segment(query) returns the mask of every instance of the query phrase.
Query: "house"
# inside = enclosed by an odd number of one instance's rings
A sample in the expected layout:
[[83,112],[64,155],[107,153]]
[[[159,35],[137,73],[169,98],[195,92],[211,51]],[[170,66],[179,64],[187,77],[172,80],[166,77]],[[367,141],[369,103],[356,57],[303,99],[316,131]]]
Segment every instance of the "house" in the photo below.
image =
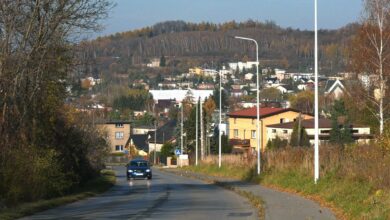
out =
[[[286,140],[290,141],[292,132],[293,132],[294,122],[287,122],[289,123],[266,125],[267,132],[267,141],[274,139],[277,137],[281,138],[282,140]],[[370,133],[370,128],[368,127],[356,125],[351,125],[353,139],[358,143],[368,143],[371,138],[372,140],[372,136]],[[330,137],[330,132],[332,128],[332,120],[328,119],[320,118],[319,121],[319,134],[320,144],[328,142]],[[314,119],[307,119],[301,121],[301,126],[305,128],[306,132],[308,135],[311,144],[314,144],[314,131],[315,133],[314,124]]]
[[[149,153],[153,151],[155,151],[160,152],[163,145],[163,144],[168,143],[173,143],[176,141],[175,134],[177,124],[177,120],[172,120],[170,121],[169,121],[165,124],[157,129],[156,133],[154,132],[149,132],[149,136],[150,136],[148,141],[149,145]],[[156,135],[156,140],[155,138]]]
[[274,86],[273,85],[271,86],[279,90],[281,94],[293,93],[294,91],[293,87],[290,85],[278,84],[280,85]]
[[169,81],[165,81],[165,82],[158,83],[158,87],[161,89],[174,89],[178,87],[176,83],[174,82]]
[[111,151],[112,153],[117,152],[124,152],[126,144],[129,140],[130,136],[130,122],[126,121],[108,121],[110,122],[100,123],[97,124],[98,128],[107,134],[106,139],[109,142]]
[[155,127],[154,126],[150,126],[144,125],[146,126],[141,126],[133,127],[132,129],[132,133],[130,134],[134,135],[147,134],[153,131],[155,131]]
[[[250,108],[228,113],[229,121],[229,140],[235,149],[239,149],[243,151],[250,152],[256,147],[256,135],[257,107],[252,107],[254,108]],[[270,125],[278,123],[282,124],[283,123],[292,122],[299,116],[300,112],[296,110],[288,108],[287,109],[279,108],[266,107],[264,108],[260,108],[260,123],[261,141],[260,145],[263,150],[266,145],[267,141],[267,125]],[[304,119],[308,119],[313,118],[311,115],[303,114],[300,116]]]
[[248,92],[246,90],[238,89],[232,89],[231,92],[231,96],[234,97],[240,97],[246,95],[248,95]]
[[210,90],[214,89],[215,85],[216,84],[208,83],[202,83],[198,85],[198,89],[203,90]]
[[130,140],[130,145],[135,147],[137,152],[139,156],[147,156],[149,151],[149,147],[148,140],[150,136],[149,134],[132,134]]
[[147,67],[153,68],[160,67],[160,59],[158,58],[154,58],[152,59],[151,59],[150,63],[147,64]]
[[240,73],[245,69],[247,70],[251,69],[256,66],[257,62],[238,62],[236,63],[228,63],[229,68],[232,70],[237,70],[237,68]]
[[248,73],[244,75],[245,80],[251,81],[253,79],[254,75],[253,73]]
[[155,104],[156,111],[160,114],[163,113],[168,113],[171,108],[175,106],[176,102],[176,100],[174,99],[159,99],[161,100],[157,100],[157,102]]
[[190,94],[193,96],[194,100],[195,101],[199,99],[203,101],[209,97],[213,95],[213,90],[197,90],[189,89],[183,90],[177,89],[175,90],[149,90],[149,93],[151,93],[155,102],[157,102],[160,100],[174,100],[177,102],[175,103],[180,103],[185,99],[188,94]]
[[325,90],[324,94],[327,96],[331,96],[336,99],[338,99],[344,94],[345,88],[342,81],[338,79],[336,80],[329,80],[327,81],[325,86]]
[[276,77],[266,77],[264,80],[265,83],[268,84],[278,84],[279,82],[278,78]]

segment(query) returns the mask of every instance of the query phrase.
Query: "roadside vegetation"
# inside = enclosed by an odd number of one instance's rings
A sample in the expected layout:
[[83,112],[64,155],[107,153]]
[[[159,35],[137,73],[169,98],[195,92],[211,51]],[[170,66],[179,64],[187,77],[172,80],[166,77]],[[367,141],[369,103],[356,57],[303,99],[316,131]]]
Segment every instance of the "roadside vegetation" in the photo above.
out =
[[[37,1],[29,0],[6,0],[1,2],[0,13],[0,196],[0,211],[15,209],[27,210],[19,213],[30,213],[37,207],[50,207],[54,204],[60,204],[64,201],[72,201],[83,196],[82,194],[68,197],[66,195],[72,194],[82,189],[93,189],[92,192],[107,188],[99,178],[107,178],[99,172],[103,167],[104,158],[108,151],[107,144],[102,133],[95,126],[91,116],[84,111],[80,111],[68,104],[68,79],[78,73],[83,59],[78,59],[77,38],[82,31],[91,31],[99,29],[99,20],[106,17],[110,3],[105,0],[54,1],[46,0]],[[97,180],[98,185],[91,187],[90,180]],[[23,203],[34,202],[31,208]],[[48,199],[55,199],[48,202],[36,202]]]
[[42,211],[62,205],[84,199],[88,197],[94,196],[100,193],[104,192],[114,185],[116,180],[114,171],[108,170],[102,170],[100,176],[93,179],[89,181],[83,186],[75,189],[73,193],[68,195],[56,198],[45,200],[40,200],[35,202],[20,204],[19,206],[11,208],[7,208],[0,211],[0,219],[6,220],[9,219],[15,219]]
[[314,184],[313,172],[313,149],[298,147],[290,147],[268,151],[262,154],[262,173],[259,177],[256,173],[255,158],[251,159],[238,155],[227,155],[223,157],[222,167],[218,169],[218,157],[210,156],[200,166],[192,166],[185,169],[210,175],[235,178],[260,184],[281,190],[299,194],[317,201],[324,205],[332,208],[338,217],[346,219],[390,219],[390,151],[377,145],[367,145],[363,146],[349,145],[344,148],[331,146],[321,147],[320,154],[321,177],[318,184]]

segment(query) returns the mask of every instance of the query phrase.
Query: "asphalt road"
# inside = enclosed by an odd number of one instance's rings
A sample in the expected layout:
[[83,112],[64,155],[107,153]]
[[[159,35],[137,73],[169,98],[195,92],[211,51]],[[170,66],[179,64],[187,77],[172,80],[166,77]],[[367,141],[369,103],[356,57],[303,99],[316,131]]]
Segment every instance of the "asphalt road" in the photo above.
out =
[[153,178],[151,181],[143,180],[135,180],[128,182],[125,176],[125,167],[113,167],[117,175],[117,183],[111,190],[99,196],[87,199],[49,210],[22,219],[184,219],[188,220],[193,219],[258,219],[256,210],[250,205],[248,201],[234,193],[214,185],[164,172],[153,169]]

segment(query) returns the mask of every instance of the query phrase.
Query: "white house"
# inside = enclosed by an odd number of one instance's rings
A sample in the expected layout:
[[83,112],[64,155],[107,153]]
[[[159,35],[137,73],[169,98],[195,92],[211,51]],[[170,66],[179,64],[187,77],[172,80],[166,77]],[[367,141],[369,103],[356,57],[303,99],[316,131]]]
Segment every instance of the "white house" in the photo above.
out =
[[166,99],[172,100],[176,100],[177,104],[178,103],[182,102],[186,97],[188,93],[189,94],[194,98],[194,101],[198,100],[199,98],[204,101],[205,100],[213,94],[213,90],[198,90],[188,89],[182,90],[177,89],[173,90],[149,90],[149,93],[151,93],[155,102],[159,100],[168,100]]
[[337,79],[338,80],[328,80],[325,87],[325,91],[324,94],[328,96],[332,96],[336,99],[338,99],[344,94],[345,88],[341,80]]
[[248,73],[244,75],[246,81],[247,80],[249,81],[253,79],[254,75],[253,73]]
[[[290,141],[291,136],[295,122],[287,122],[289,123],[275,124],[271,125],[267,125],[267,142],[278,137],[282,139],[282,140],[286,140]],[[372,136],[370,133],[370,128],[368,127],[356,125],[351,125],[352,135],[353,139],[358,143],[368,143],[371,138],[372,140]],[[332,121],[329,119],[325,119],[321,118],[319,121],[319,133],[320,143],[325,143],[329,141],[330,136],[330,132],[332,128]],[[311,144],[314,144],[314,135],[315,131],[314,126],[314,119],[301,120],[301,126],[305,128],[306,132],[308,135]]]

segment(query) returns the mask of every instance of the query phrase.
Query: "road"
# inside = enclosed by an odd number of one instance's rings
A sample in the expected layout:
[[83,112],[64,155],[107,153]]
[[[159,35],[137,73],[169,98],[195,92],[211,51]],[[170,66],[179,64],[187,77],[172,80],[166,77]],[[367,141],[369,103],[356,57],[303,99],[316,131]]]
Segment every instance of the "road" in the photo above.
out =
[[112,189],[101,195],[42,212],[22,219],[132,219],[184,219],[188,220],[193,219],[258,219],[256,210],[250,205],[248,201],[232,192],[211,184],[165,172],[161,172],[153,168],[153,178],[151,181],[143,180],[136,180],[128,182],[125,176],[125,167],[114,167],[117,178],[117,183]]

